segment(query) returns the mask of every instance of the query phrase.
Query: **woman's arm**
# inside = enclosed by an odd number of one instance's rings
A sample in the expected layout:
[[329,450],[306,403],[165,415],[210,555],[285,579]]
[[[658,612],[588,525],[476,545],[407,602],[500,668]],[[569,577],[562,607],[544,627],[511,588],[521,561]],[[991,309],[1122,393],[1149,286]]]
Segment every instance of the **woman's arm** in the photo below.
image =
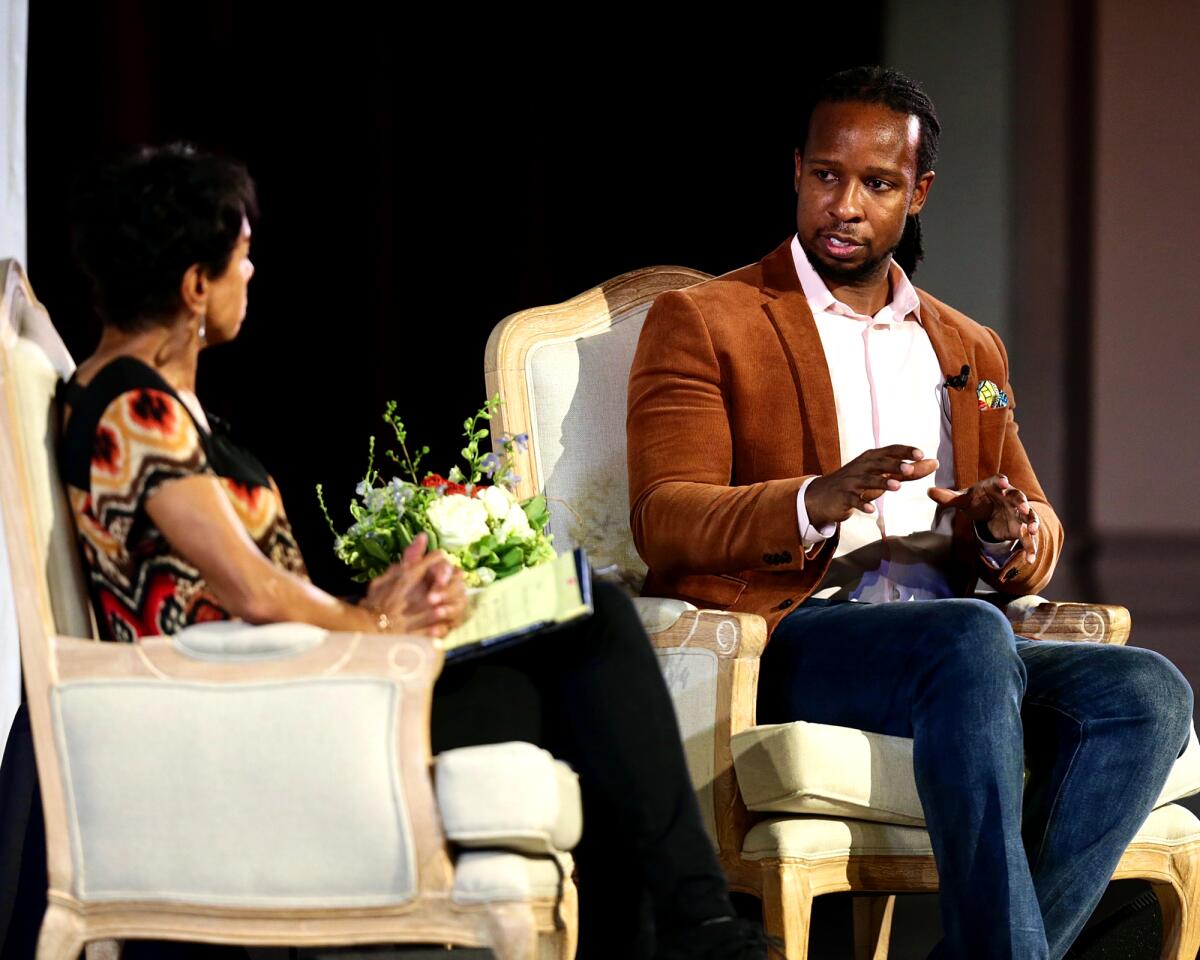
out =
[[237,516],[216,476],[192,475],[160,484],[145,501],[146,514],[182,558],[196,567],[222,605],[234,615],[252,623],[299,621],[329,629],[420,633],[441,636],[463,617],[466,601],[461,575],[440,553],[421,554],[424,549],[423,537],[406,551],[405,559],[373,582],[365,606],[356,606],[337,599],[306,580],[274,565],[256,546]]

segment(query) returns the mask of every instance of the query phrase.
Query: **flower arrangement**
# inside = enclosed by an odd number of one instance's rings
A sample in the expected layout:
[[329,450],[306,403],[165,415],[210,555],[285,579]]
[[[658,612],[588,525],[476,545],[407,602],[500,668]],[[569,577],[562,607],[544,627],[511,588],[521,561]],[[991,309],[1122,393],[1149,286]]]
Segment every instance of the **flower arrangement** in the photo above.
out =
[[520,479],[513,471],[513,450],[525,450],[527,434],[497,437],[499,453],[480,451],[480,442],[490,435],[486,426],[501,403],[498,396],[489,400],[474,416],[463,422],[467,445],[461,450],[466,469],[455,466],[445,476],[430,472],[420,475],[420,463],[430,448],[422,447],[410,454],[406,428],[396,413],[396,402],[389,402],[382,419],[392,428],[398,448],[384,451],[409,479],[397,476],[385,481],[375,466],[375,436],[370,437],[367,470],[348,508],[354,522],[339,534],[326,506],[321,485],[317,486],[318,502],[334,536],[334,553],[352,570],[355,581],[365,582],[379,575],[400,558],[404,550],[421,531],[428,536],[430,549],[442,549],[454,564],[463,569],[467,586],[478,588],[555,557],[550,535],[544,532],[549,516],[545,498],[541,494],[520,502],[511,490]]

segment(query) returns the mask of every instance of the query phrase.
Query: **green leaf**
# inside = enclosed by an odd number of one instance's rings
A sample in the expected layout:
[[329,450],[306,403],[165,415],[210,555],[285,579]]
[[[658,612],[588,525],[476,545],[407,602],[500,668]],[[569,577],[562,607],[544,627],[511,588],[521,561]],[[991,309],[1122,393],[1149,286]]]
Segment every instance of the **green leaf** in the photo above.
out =
[[386,550],[374,537],[369,536],[363,540],[363,548],[372,558],[385,563],[389,562],[390,558]]

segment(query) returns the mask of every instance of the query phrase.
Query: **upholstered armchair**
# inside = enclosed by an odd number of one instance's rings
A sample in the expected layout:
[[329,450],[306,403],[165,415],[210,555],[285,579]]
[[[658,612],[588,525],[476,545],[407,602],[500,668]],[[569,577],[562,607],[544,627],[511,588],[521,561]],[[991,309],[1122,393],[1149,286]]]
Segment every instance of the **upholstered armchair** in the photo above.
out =
[[[871,895],[855,899],[856,956],[886,958],[895,893],[937,890],[937,876],[913,777],[911,740],[806,722],[756,727],[755,696],[759,656],[766,641],[765,622],[757,616],[696,608],[679,601],[639,597],[637,602],[676,704],[696,793],[732,887],[761,898],[767,932],[783,939],[789,960],[807,957],[812,899],[839,890]],[[556,547],[586,547],[596,568],[638,590],[645,572],[629,533],[625,430],[627,378],[644,317],[657,294],[705,280],[707,275],[686,268],[655,267],[623,275],[564,303],[526,310],[506,318],[492,331],[484,364],[489,394],[499,392],[505,403],[493,425],[497,432],[529,432],[530,444],[517,463],[524,496],[542,488],[549,497]],[[1164,957],[1193,960],[1200,942],[1200,820],[1171,800],[1200,791],[1200,752],[1193,742],[1177,764],[1155,810],[1122,859],[1115,878],[1148,878],[1164,910]],[[1049,603],[1028,597],[1008,609],[1017,632],[1030,637],[1123,643],[1129,632],[1129,614],[1120,607]]]
[[18,264],[5,260],[0,266],[0,495],[14,589],[24,678],[45,815],[50,901],[38,945],[38,960],[73,959],[83,948],[112,957],[124,938],[155,938],[229,943],[306,945],[409,942],[489,946],[501,960],[571,960],[577,926],[570,855],[581,829],[578,787],[571,771],[528,743],[452,750],[431,764],[429,740],[430,691],[441,664],[440,652],[423,638],[331,633],[301,624],[213,624],[133,644],[95,643],[67,507],[55,466],[54,387],[74,366]]

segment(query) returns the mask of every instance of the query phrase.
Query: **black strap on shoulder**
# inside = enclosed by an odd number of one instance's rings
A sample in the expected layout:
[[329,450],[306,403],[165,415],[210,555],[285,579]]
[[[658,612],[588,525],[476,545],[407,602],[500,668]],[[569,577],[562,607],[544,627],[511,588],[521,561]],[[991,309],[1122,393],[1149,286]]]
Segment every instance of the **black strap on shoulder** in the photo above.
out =
[[81,490],[90,490],[91,462],[97,425],[104,412],[115,398],[130,390],[151,389],[165,392],[179,402],[195,425],[210,465],[217,474],[252,486],[267,486],[270,481],[268,471],[252,454],[238,446],[226,434],[216,437],[199,422],[171,385],[150,366],[133,357],[119,357],[100,370],[85,387],[73,379],[59,387],[57,398],[60,408],[64,401],[71,407],[71,416],[61,440],[59,462],[64,481]]

